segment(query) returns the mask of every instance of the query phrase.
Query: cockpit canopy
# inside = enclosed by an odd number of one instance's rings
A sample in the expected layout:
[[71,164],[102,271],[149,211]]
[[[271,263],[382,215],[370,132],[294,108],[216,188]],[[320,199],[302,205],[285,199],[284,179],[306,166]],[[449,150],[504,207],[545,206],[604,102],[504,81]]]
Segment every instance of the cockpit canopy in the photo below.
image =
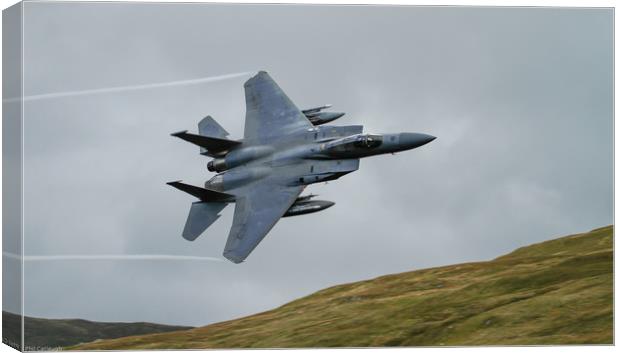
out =
[[354,151],[362,149],[371,149],[379,147],[383,143],[383,138],[381,135],[369,134],[360,134],[329,142],[324,145],[323,149],[335,152],[339,152]]
[[383,138],[379,135],[368,134],[364,135],[359,135],[356,137],[355,146],[363,148],[374,148],[379,147],[382,143]]

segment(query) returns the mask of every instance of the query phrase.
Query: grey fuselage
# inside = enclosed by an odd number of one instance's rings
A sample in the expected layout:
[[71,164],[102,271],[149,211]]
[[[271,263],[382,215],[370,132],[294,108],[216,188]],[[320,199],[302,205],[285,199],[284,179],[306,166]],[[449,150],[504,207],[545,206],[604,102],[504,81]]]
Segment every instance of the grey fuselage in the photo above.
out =
[[250,140],[240,140],[241,144],[224,153],[209,163],[209,170],[221,172],[206,182],[205,187],[209,189],[228,192],[245,187],[269,175],[273,178],[274,174],[287,186],[306,185],[333,180],[358,169],[359,158],[388,153],[393,153],[412,149],[431,142],[435,137],[419,133],[373,134],[362,134],[362,126],[354,125],[352,126],[316,126],[300,133],[292,134],[274,144],[266,145]]

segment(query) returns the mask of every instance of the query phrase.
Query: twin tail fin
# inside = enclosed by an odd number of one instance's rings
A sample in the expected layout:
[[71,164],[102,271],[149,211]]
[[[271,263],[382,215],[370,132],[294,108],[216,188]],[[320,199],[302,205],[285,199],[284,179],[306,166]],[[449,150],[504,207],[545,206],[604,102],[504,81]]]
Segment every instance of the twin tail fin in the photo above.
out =
[[[186,240],[193,241],[199,236],[220,217],[220,212],[231,202],[235,201],[234,195],[183,183],[180,180],[166,183],[201,200],[192,203],[183,231],[182,235]],[[183,131],[171,134],[172,135],[194,144],[200,146],[200,153],[204,155],[213,156],[226,152],[240,144],[240,142],[227,139],[229,133],[210,116],[207,116],[199,122],[198,127],[199,135],[193,134]]]
[[196,145],[200,147],[200,153],[205,155],[214,156],[228,151],[236,146],[241,144],[241,142],[232,140],[225,138],[229,135],[227,131],[214,120],[211,116],[207,116],[199,122],[198,126],[199,134],[188,133],[187,130],[182,131],[171,134],[172,136],[177,137]]
[[192,203],[188,217],[182,234],[183,238],[192,241],[199,236],[220,217],[220,213],[230,202],[234,202],[234,196],[230,194],[203,188],[183,183],[179,181],[166,183],[201,200],[200,201]]

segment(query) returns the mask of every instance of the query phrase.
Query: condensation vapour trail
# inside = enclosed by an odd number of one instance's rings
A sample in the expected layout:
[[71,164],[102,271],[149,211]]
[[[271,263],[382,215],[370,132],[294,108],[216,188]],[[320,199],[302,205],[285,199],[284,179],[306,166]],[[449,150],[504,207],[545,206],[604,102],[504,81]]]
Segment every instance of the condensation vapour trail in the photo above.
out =
[[[250,71],[193,79],[137,85],[104,88],[61,92],[24,96],[23,101],[32,101],[86,95],[112,93],[127,91],[187,85],[215,82],[254,74],[254,72]],[[172,255],[142,254],[134,254],[130,255],[27,255],[23,257],[23,261],[61,261],[84,260],[128,260],[132,261],[141,260],[196,261],[209,261],[222,262],[222,259],[211,257]],[[3,255],[11,259],[21,260],[21,255],[3,251]],[[21,102],[19,97],[3,99],[3,103],[17,102]]]
[[[190,261],[206,261],[223,262],[223,260],[215,257],[190,256],[174,255],[141,254],[133,254],[131,255],[28,255],[24,256],[24,261],[69,261],[76,260],[80,261],[85,260],[127,260],[132,261],[141,260]],[[21,259],[20,255],[3,251],[3,255],[9,258],[19,260]]]
[[[127,91],[166,87],[188,85],[215,82],[254,74],[254,72],[242,72],[215,76],[206,77],[195,79],[183,80],[157,83],[127,86],[93,89],[60,92],[25,96],[23,98],[23,102],[68,97],[73,96],[90,95],[94,94],[113,93]],[[3,102],[7,103],[20,101],[19,97],[3,99]]]

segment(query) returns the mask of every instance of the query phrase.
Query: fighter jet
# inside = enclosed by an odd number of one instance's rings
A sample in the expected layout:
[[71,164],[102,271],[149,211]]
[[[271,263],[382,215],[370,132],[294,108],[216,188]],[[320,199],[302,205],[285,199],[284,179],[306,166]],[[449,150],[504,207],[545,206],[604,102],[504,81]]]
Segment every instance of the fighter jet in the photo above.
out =
[[237,140],[228,139],[228,132],[209,115],[198,123],[198,135],[182,131],[171,135],[199,146],[201,154],[213,158],[207,165],[208,170],[217,173],[201,187],[185,184],[180,181],[175,181],[168,184],[199,199],[192,203],[182,234],[185,239],[193,241],[220,217],[220,213],[230,202],[235,204],[233,223],[223,252],[224,257],[235,263],[243,262],[281,218],[317,212],[333,206],[334,202],[311,199],[315,195],[299,196],[307,185],[335,180],[358,169],[360,158],[414,149],[433,141],[435,137],[427,134],[406,132],[389,134],[377,134],[363,133],[362,125],[338,126],[322,125],[342,117],[344,113],[325,112],[329,105],[300,111],[266,71],[261,71],[244,83],[246,106],[245,126],[243,139]]

